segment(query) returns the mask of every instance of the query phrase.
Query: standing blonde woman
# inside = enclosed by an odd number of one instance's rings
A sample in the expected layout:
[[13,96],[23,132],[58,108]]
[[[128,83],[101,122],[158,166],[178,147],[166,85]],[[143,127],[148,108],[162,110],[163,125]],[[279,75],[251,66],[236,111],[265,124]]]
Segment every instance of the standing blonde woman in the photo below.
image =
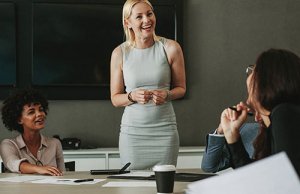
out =
[[180,45],[175,41],[161,37],[155,36],[155,31],[156,19],[153,8],[150,2],[146,0],[127,0],[123,7],[123,26],[126,37],[126,41],[113,50],[111,60],[111,100],[114,106],[119,107],[125,107],[121,123],[121,127],[119,139],[119,147],[122,164],[132,162],[131,169],[148,169],[157,164],[172,164],[176,166],[179,146],[179,140],[175,115],[171,101],[183,97],[186,91],[185,71],[183,54]]

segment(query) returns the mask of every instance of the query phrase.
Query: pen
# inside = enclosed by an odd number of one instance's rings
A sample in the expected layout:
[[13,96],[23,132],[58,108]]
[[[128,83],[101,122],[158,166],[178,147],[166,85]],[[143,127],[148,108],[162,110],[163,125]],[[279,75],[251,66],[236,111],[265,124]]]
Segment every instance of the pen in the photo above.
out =
[[131,164],[130,162],[129,162],[125,164],[124,167],[121,168],[119,172],[120,173],[124,172]]
[[74,180],[75,183],[79,183],[84,182],[94,181],[94,179],[77,179],[79,180]]
[[[253,116],[255,114],[252,112],[247,112],[248,117],[249,116]],[[229,107],[230,109],[238,112],[240,111],[237,111],[236,107]]]

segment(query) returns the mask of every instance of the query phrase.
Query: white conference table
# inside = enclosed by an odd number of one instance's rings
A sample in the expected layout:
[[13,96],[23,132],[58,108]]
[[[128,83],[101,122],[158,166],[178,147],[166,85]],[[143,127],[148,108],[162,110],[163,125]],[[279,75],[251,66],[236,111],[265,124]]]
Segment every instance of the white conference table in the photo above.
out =
[[[106,180],[95,184],[83,185],[67,185],[47,184],[25,183],[0,182],[0,193],[3,194],[65,194],[124,194],[157,194],[156,187],[101,187],[108,182],[116,181],[123,182],[136,181],[138,180],[112,179],[106,179]],[[97,179],[105,179],[108,175],[92,175],[88,172],[67,172],[60,178],[71,179],[71,178],[82,179],[90,178]],[[174,187],[174,194],[183,194],[189,182],[175,182]],[[0,178],[10,177],[18,175],[22,176],[21,174],[11,173],[0,173]],[[199,173],[203,172],[199,169],[184,170],[183,172],[189,172]],[[182,172],[182,170],[179,171]]]

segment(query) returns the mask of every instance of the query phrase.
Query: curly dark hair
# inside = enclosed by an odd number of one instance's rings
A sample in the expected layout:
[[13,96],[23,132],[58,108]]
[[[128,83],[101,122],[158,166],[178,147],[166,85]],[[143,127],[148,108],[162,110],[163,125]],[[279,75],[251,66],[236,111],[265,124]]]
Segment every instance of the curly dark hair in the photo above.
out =
[[11,131],[15,130],[23,134],[24,131],[23,126],[18,123],[18,121],[22,115],[23,107],[26,105],[36,104],[40,104],[43,108],[45,112],[45,114],[47,114],[48,108],[48,102],[46,98],[38,91],[30,88],[31,89],[27,89],[17,90],[11,95],[8,98],[4,100],[2,110],[1,108],[2,115],[2,119],[3,123],[7,129]]

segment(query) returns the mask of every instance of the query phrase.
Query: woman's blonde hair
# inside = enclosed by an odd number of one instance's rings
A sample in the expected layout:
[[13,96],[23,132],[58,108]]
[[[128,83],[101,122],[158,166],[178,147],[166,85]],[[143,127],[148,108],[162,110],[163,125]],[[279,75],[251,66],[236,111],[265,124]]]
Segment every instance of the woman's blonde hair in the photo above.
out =
[[[122,18],[122,22],[124,31],[126,38],[126,42],[127,42],[129,46],[134,47],[135,45],[135,35],[132,29],[129,29],[126,24],[125,21],[127,19],[131,16],[132,10],[135,4],[136,5],[138,3],[145,3],[149,5],[151,7],[152,11],[154,10],[152,4],[147,0],[127,0],[124,5],[123,7]],[[153,37],[155,41],[159,40],[159,39],[158,35],[157,37],[154,31],[153,36]]]

